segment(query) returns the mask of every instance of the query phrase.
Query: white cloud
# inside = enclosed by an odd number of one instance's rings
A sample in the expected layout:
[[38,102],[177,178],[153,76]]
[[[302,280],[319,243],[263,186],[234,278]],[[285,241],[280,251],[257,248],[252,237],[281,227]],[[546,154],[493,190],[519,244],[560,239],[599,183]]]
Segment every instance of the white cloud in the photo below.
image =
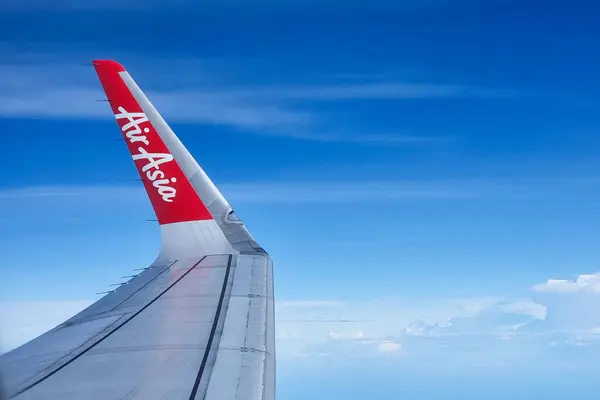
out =
[[[319,300],[281,301],[276,304],[277,340],[278,357],[289,362],[311,363],[327,357],[329,363],[349,363],[380,357],[401,361],[395,355],[402,351],[402,362],[436,365],[443,362],[489,365],[502,364],[502,358],[515,353],[524,353],[526,349],[517,347],[543,345],[547,352],[560,347],[547,345],[552,342],[581,346],[596,342],[600,336],[600,327],[581,330],[544,330],[544,325],[531,326],[532,321],[545,321],[547,312],[545,305],[529,300],[508,301],[493,297],[486,298],[444,299],[421,303],[399,299],[361,301]],[[67,319],[88,305],[89,301],[49,301],[0,303],[1,331],[4,350],[15,347]],[[502,346],[517,346],[508,348]]]
[[390,341],[383,341],[378,344],[377,348],[379,352],[384,353],[395,353],[399,351],[401,347],[401,344],[396,342]]
[[332,339],[335,340],[355,340],[364,338],[365,336],[364,332],[360,331],[353,331],[349,332],[330,332],[328,336]]
[[547,307],[543,305],[530,300],[525,300],[523,301],[519,301],[511,302],[500,305],[500,308],[503,312],[508,313],[531,316],[532,317],[539,320],[545,320],[547,313]]
[[[142,71],[138,74],[132,71],[136,78],[139,74],[147,79],[141,79],[140,84],[157,107],[169,122],[177,122],[222,125],[253,131],[259,133],[289,135],[307,130],[313,120],[312,113],[292,108],[275,101],[265,101],[258,98],[237,96],[232,89],[207,86],[206,82],[198,84],[197,69],[189,78],[198,85],[187,85],[184,91],[176,88],[153,90],[153,85],[160,84],[160,80],[152,77],[165,76],[165,80],[170,80],[167,75],[155,73],[151,74],[144,70],[146,63],[140,63]],[[111,112],[106,102],[97,102],[105,97],[93,68],[66,64],[41,64],[0,65],[0,115],[11,117],[64,118],[111,120]],[[188,62],[175,60],[171,68],[186,71]],[[197,67],[197,61],[191,61]]]
[[117,198],[137,197],[143,194],[143,186],[99,186],[63,185],[56,185],[54,186],[31,186],[15,188],[8,188],[0,189],[0,199],[9,200],[50,198],[55,197],[63,198],[76,197],[87,197],[112,199]]
[[581,274],[573,281],[558,279],[549,279],[544,283],[534,285],[533,290],[538,292],[557,293],[564,293],[562,294],[583,292],[588,293],[600,293],[600,273],[596,273],[592,274]]
[[325,351],[339,358],[374,357],[378,354],[397,351],[401,346],[411,353],[416,346],[422,348],[426,344],[419,341],[426,341],[428,347],[448,346],[449,341],[458,348],[469,347],[476,341],[515,337],[517,331],[533,321],[545,320],[546,307],[531,300],[508,301],[498,297],[438,299],[431,302],[416,303],[407,299],[388,299],[357,302],[323,301],[307,301],[297,302],[303,307],[281,307],[277,307],[277,324],[278,353],[283,359],[298,352],[312,356]]
[[[308,127],[313,117],[308,112],[286,109],[273,105],[251,103],[216,97],[202,92],[175,93],[171,92],[149,92],[148,95],[156,106],[169,122],[200,123],[214,125],[223,125],[260,132],[260,129],[269,129],[264,133],[287,135],[290,128]],[[64,118],[111,120],[111,112],[106,103],[95,101],[106,97],[99,89],[76,87],[52,87],[47,85],[34,88],[19,88],[19,92],[8,93],[4,91],[0,91],[0,115],[12,117]]]
[[402,331],[404,335],[419,337],[430,337],[442,334],[444,328],[448,328],[452,326],[451,320],[439,321],[432,323],[428,324],[421,320],[416,320],[411,323],[407,326]]
[[[411,337],[432,338],[466,335],[488,335],[506,338],[514,336],[516,331],[535,320],[546,320],[547,307],[530,300],[507,301],[499,298],[490,297],[478,299],[466,299],[447,301],[447,305],[454,303],[458,305],[449,317],[432,322],[426,322],[421,319],[414,320],[402,330],[403,335]],[[516,322],[509,315],[519,316]],[[523,316],[528,318],[523,320]]]
[[500,302],[500,299],[496,297],[485,297],[487,298],[464,299],[460,299],[456,301],[460,309],[469,316],[472,315],[476,315],[483,311],[488,309],[496,305]]
[[[456,362],[501,363],[498,359],[526,349],[505,346],[543,346],[546,352],[561,346],[547,346],[551,342],[582,346],[597,342],[600,337],[600,329],[597,324],[587,328],[554,325],[548,319],[547,305],[528,299],[507,300],[499,297],[483,297],[479,298],[435,299],[421,303],[402,298],[365,301],[343,301],[334,299],[302,300],[283,300],[276,303],[277,341],[278,358],[314,362],[328,355],[329,362],[355,362],[359,359],[383,357],[402,352],[402,359],[407,362],[438,363],[445,357]],[[65,320],[90,303],[85,301],[61,302],[22,302],[0,304],[0,311],[4,349],[12,348]],[[554,308],[552,315],[570,313],[574,310]],[[537,356],[533,350],[530,357]],[[456,359],[458,353],[462,358]]]

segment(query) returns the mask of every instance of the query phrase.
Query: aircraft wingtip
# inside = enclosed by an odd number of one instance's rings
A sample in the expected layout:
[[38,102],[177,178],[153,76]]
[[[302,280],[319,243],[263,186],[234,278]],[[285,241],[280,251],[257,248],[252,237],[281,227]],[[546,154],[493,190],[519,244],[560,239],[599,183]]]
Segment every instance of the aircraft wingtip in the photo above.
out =
[[95,68],[105,68],[110,69],[114,72],[120,72],[125,71],[125,68],[118,62],[114,60],[98,59],[92,61],[92,65],[93,64]]

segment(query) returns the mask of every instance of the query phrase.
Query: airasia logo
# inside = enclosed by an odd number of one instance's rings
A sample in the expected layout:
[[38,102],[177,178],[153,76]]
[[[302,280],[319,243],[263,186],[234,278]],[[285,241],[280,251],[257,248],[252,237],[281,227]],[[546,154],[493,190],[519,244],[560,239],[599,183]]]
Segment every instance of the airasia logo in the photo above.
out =
[[132,154],[133,160],[146,160],[146,164],[142,166],[141,171],[145,174],[147,178],[157,190],[163,201],[168,202],[173,202],[173,199],[176,195],[176,189],[169,185],[177,181],[175,177],[170,178],[166,177],[164,172],[160,169],[160,165],[174,160],[172,155],[168,153],[149,153],[144,146],[149,146],[150,142],[144,134],[151,132],[149,127],[140,127],[141,124],[149,121],[145,113],[139,112],[129,113],[121,105],[118,108],[119,113],[114,115],[117,120],[125,119],[128,121],[120,128],[130,143],[141,143],[137,150],[139,154]]

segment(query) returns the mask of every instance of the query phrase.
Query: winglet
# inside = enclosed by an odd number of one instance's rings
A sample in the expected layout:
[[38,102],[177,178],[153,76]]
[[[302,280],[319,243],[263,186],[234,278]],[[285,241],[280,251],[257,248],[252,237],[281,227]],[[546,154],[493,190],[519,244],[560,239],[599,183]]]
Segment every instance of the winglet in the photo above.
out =
[[179,222],[213,219],[212,215],[203,203],[178,163],[169,150],[153,125],[123,79],[125,77],[131,79],[124,67],[116,61],[110,60],[93,60],[93,64],[109,101],[110,105],[120,127],[126,143],[142,180],[158,220],[161,225]]

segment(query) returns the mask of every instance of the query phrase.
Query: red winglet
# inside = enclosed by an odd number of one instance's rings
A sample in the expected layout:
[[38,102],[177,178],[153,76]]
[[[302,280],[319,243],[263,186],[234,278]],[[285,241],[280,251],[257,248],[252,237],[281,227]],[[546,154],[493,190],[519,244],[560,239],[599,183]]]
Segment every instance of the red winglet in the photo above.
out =
[[160,224],[165,224],[188,221],[213,219],[209,211],[203,203],[176,161],[122,78],[120,73],[125,72],[125,68],[116,61],[108,60],[94,60],[93,63],[100,80],[122,132]]

